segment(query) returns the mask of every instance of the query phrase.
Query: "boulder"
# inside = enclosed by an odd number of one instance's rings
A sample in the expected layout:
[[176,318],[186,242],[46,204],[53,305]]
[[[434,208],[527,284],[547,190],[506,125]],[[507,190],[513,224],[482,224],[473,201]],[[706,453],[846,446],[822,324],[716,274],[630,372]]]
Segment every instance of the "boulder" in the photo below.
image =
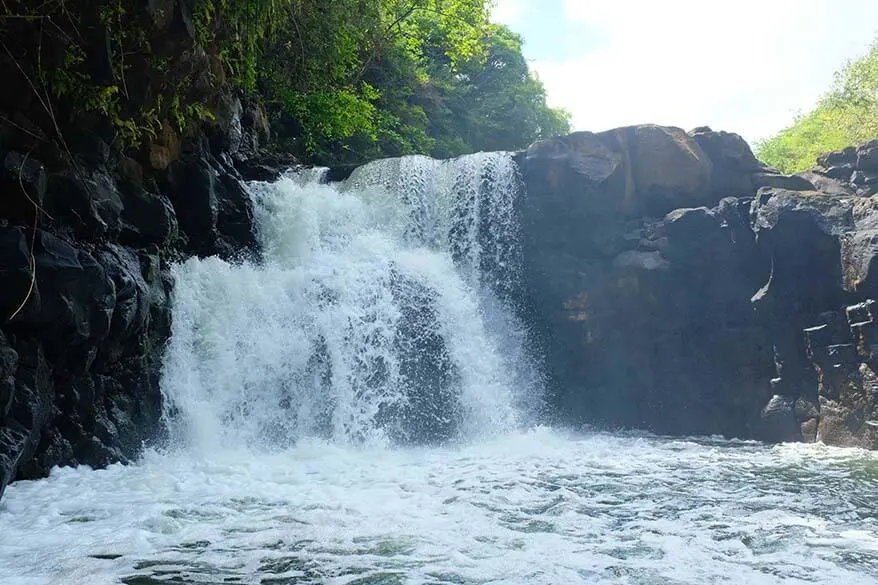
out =
[[763,440],[770,442],[797,442],[802,441],[801,426],[796,416],[795,407],[796,401],[792,398],[775,394],[762,410],[760,416],[759,437]]
[[713,165],[713,170],[711,178],[711,189],[714,197],[721,198],[731,196],[749,196],[755,191],[751,174],[761,172],[765,166],[757,160],[746,141],[739,135],[722,131],[716,132],[707,127],[701,127],[693,130],[690,134],[710,159]]
[[811,192],[815,191],[815,185],[802,176],[798,175],[788,175],[765,172],[757,172],[752,175],[752,182],[755,189],[759,189],[765,187],[783,189],[793,191],[802,191]]
[[173,164],[169,169],[161,184],[162,193],[167,195],[173,205],[180,229],[188,237],[190,249],[200,254],[209,254],[217,236],[216,230],[219,208],[216,191],[218,180],[217,172],[203,156],[193,156]]
[[115,182],[106,171],[98,170],[86,173],[81,170],[56,172],[49,176],[46,200],[46,210],[53,219],[56,225],[69,227],[79,238],[114,239],[120,234],[122,226],[121,217],[123,209],[121,197]]
[[846,197],[852,196],[855,194],[853,189],[847,183],[834,179],[825,176],[816,172],[810,171],[799,174],[800,176],[812,185],[811,189],[827,195]]
[[855,166],[849,163],[847,164],[838,165],[827,168],[822,172],[827,177],[842,181],[851,182],[855,171]]
[[178,234],[178,227],[176,214],[174,209],[167,197],[151,193],[140,187],[128,185],[122,188],[123,213],[121,217],[122,225],[120,240],[125,244],[142,247],[153,245],[163,247],[174,241]]
[[644,209],[692,207],[711,201],[710,185],[713,166],[711,161],[695,140],[680,129],[655,126],[641,126],[628,131],[631,148],[629,152],[635,186],[638,193],[648,201]]
[[618,129],[600,133],[581,132],[557,139],[540,142],[529,148],[525,156],[526,173],[531,184],[542,182],[544,192],[548,189],[560,192],[570,190],[579,193],[577,207],[590,215],[623,215],[627,217],[649,216],[660,217],[675,208],[717,203],[718,199],[711,190],[712,162],[694,138],[678,128],[647,125]]
[[844,149],[824,154],[817,158],[817,164],[825,169],[840,165],[853,164],[856,162],[857,158],[856,147],[848,147]]
[[872,141],[859,147],[856,151],[856,161],[855,165],[856,169],[869,173],[878,173],[878,141]]

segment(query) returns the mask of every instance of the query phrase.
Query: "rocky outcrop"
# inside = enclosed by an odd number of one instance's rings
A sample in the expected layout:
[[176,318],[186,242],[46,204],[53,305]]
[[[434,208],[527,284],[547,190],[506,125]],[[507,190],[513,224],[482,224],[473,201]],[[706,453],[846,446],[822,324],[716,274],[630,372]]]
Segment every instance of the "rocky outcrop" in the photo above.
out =
[[[713,434],[778,441],[805,440],[878,449],[878,308],[878,205],[872,197],[878,144],[828,154],[808,173],[786,176],[761,164],[738,135],[701,128],[688,133],[675,127],[639,126],[598,133],[580,133],[536,144],[518,156],[526,191],[521,203],[524,279],[519,306],[543,349],[555,410],[564,420],[645,429],[668,434]],[[84,160],[61,158],[5,135],[0,145],[0,374],[0,494],[10,480],[43,476],[55,465],[87,464],[98,467],[136,457],[144,444],[161,439],[160,353],[171,329],[169,264],[194,254],[241,258],[258,253],[252,227],[252,205],[242,181],[275,178],[294,161],[261,150],[268,133],[263,116],[232,96],[210,129],[184,140],[166,131],[136,159],[96,147]],[[434,363],[415,362],[408,376],[418,383],[445,387],[446,361],[436,343],[422,338]],[[447,397],[438,395],[412,408],[438,409]]]
[[878,298],[878,279],[873,268],[878,248],[878,217],[870,186],[878,148],[874,143],[822,157],[817,167],[803,175],[784,175],[759,163],[740,136],[700,128],[688,133],[676,128],[641,126],[595,134],[581,133],[534,145],[520,158],[527,191],[523,203],[527,316],[545,349],[556,404],[571,420],[675,434],[720,434],[773,441],[820,440],[830,444],[878,447],[878,414],[873,410],[878,384],[872,362],[872,304],[867,299]]
[[[161,440],[159,374],[162,348],[171,331],[169,264],[193,254],[240,258],[257,253],[252,223],[252,205],[239,168],[279,175],[278,164],[259,159],[265,132],[255,121],[259,115],[232,107],[235,120],[181,142],[175,135],[162,138],[163,158],[158,162],[155,148],[147,149],[140,161],[118,153],[93,159],[60,157],[50,149],[27,151],[20,135],[6,134],[0,145],[0,358],[0,496],[10,480],[45,476],[53,466],[84,464],[98,467],[135,458],[145,444]],[[223,142],[220,137],[223,132],[235,134]]]
[[270,154],[268,119],[260,106],[241,96],[225,73],[218,50],[198,44],[190,2],[159,0],[128,6],[113,17],[116,35],[109,34],[100,5],[86,2],[38,7],[15,1],[9,10],[21,17],[4,20],[5,49],[0,60],[5,87],[0,97],[0,493],[11,479],[44,476],[53,465],[85,464],[99,466],[136,457],[144,442],[159,438],[160,394],[158,388],[159,357],[170,330],[170,264],[191,255],[215,255],[236,259],[258,254],[252,227],[252,204],[242,181],[274,178],[294,160]]
[[835,181],[853,194],[863,197],[868,197],[878,194],[878,141],[872,141],[856,148],[851,147],[824,155],[818,158],[817,165],[810,173],[830,180]]

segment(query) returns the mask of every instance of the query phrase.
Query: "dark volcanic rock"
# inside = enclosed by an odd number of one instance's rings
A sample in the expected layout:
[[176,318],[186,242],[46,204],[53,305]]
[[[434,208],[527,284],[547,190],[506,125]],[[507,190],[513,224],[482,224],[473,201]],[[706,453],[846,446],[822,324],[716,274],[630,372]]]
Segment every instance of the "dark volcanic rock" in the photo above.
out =
[[855,195],[854,189],[848,183],[827,177],[815,172],[806,172],[799,175],[812,185],[811,190],[815,190],[827,195],[849,197]]
[[[35,455],[41,434],[53,413],[54,390],[50,376],[50,370],[39,344],[31,341],[21,341],[13,345],[7,336],[0,334],[0,350],[6,357],[3,372],[7,391],[11,388],[11,397],[0,427],[0,496],[5,489],[6,485],[18,476],[19,466],[28,462]],[[11,359],[13,355],[18,359]]]
[[30,236],[22,227],[0,228],[0,256],[3,260],[1,271],[8,286],[0,297],[0,312],[10,318],[25,298],[30,299],[10,324],[18,328],[37,331],[51,342],[54,357],[73,349],[102,339],[108,332],[115,299],[115,290],[112,282],[91,255],[44,231],[38,231],[34,240],[33,255],[37,274],[32,283],[29,255]]
[[711,190],[715,196],[722,197],[746,195],[754,191],[754,183],[751,175],[764,170],[764,165],[757,160],[746,141],[739,135],[721,131],[717,133],[706,127],[701,127],[693,130],[690,134],[711,160],[713,167],[711,179]]
[[124,209],[122,215],[122,232],[120,238],[126,244],[137,246],[155,245],[163,247],[171,243],[177,238],[178,232],[177,218],[173,207],[166,197],[149,193],[141,187],[131,185],[123,188],[122,200],[124,204]]
[[[782,175],[759,164],[737,138],[700,127],[688,136],[697,143],[694,150],[677,130],[650,127],[571,136],[533,146],[521,161],[527,192],[523,200],[526,313],[545,349],[555,404],[572,420],[644,428],[667,433],[716,433],[774,441],[819,440],[833,444],[878,447],[878,334],[873,334],[873,304],[853,304],[877,296],[878,209],[871,198],[861,196],[878,183],[878,172],[871,171],[875,143],[822,156],[818,167],[804,175]],[[739,189],[739,198],[715,199]]]
[[758,434],[764,440],[772,442],[797,442],[802,439],[801,426],[797,418],[795,410],[795,399],[787,396],[774,395],[760,413],[760,426]]
[[710,203],[713,198],[710,187],[712,164],[696,141],[679,129],[654,126],[642,126],[620,129],[596,134],[585,132],[535,144],[526,153],[527,172],[532,183],[542,182],[550,189],[571,189],[578,193],[566,203],[575,203],[574,213],[609,216],[622,215],[627,217],[660,216],[677,207],[689,207]]
[[237,178],[229,173],[221,174],[217,191],[218,195],[219,210],[217,220],[217,230],[229,247],[232,255],[237,251],[251,251],[256,249],[256,241],[253,220],[253,203],[243,183]]
[[[813,176],[818,176],[836,181],[841,184],[853,194],[862,197],[869,197],[878,193],[878,141],[872,141],[856,148],[852,147],[825,155],[818,158],[818,166],[806,175]],[[832,194],[838,194],[819,185],[820,190]]]
[[[720,433],[750,437],[756,433],[762,409],[772,396],[769,381],[774,371],[770,341],[749,300],[769,276],[769,260],[758,250],[748,220],[749,200],[716,199],[722,188],[711,189],[711,174],[717,167],[692,138],[677,130],[648,127],[594,135],[583,134],[536,145],[527,152],[523,168],[527,191],[523,206],[528,318],[538,331],[546,353],[556,403],[575,420],[589,420],[611,426],[630,426],[677,434]],[[726,175],[736,168],[743,174],[736,187],[746,186],[757,166],[739,151],[737,167],[724,158],[721,164]],[[630,219],[634,216],[647,216],[681,202],[703,204],[647,219]],[[709,139],[702,129],[700,141],[730,142],[728,149],[709,146],[714,152],[736,151],[738,142],[728,138]],[[688,164],[667,166],[675,158]]]
[[856,152],[856,169],[869,173],[878,173],[878,141],[873,141],[859,147]]
[[796,175],[787,175],[763,172],[753,173],[752,179],[754,188],[758,189],[763,187],[776,188],[797,191],[814,191],[816,186],[802,176]]
[[45,477],[53,466],[86,464],[97,467],[136,458],[145,443],[162,438],[159,380],[161,354],[171,329],[171,286],[168,261],[193,253],[235,256],[255,250],[252,202],[228,153],[209,153],[199,138],[187,146],[181,160],[175,132],[163,133],[158,145],[167,150],[168,171],[147,169],[137,160],[125,156],[111,163],[109,149],[89,127],[79,132],[74,148],[96,147],[75,163],[54,160],[49,173],[38,160],[11,152],[4,154],[0,177],[4,205],[0,205],[0,466],[0,494],[13,479]]
[[853,176],[854,172],[854,166],[851,162],[846,164],[843,164],[829,167],[823,171],[824,175],[830,178],[849,182]]
[[169,196],[175,210],[180,229],[187,235],[190,247],[197,253],[209,255],[217,236],[216,231],[219,208],[216,194],[217,174],[208,161],[201,157],[193,157],[173,164],[169,169],[161,190]]
[[144,441],[156,436],[161,406],[157,383],[161,347],[170,333],[169,279],[161,274],[157,256],[152,262],[131,248],[111,244],[91,254],[41,230],[37,232],[33,249],[37,276],[30,291],[29,233],[21,227],[0,227],[0,273],[7,284],[0,295],[0,309],[8,319],[25,298],[29,299],[0,335],[0,491],[12,478],[43,477],[53,465],[85,463],[96,467],[130,459],[138,453]]
[[[827,324],[808,331],[809,354],[818,376],[819,422],[817,429],[817,439],[828,444],[863,447],[873,449],[878,448],[878,382],[876,354],[873,348],[878,348],[878,330],[873,319],[876,313],[874,300],[848,307],[844,312],[838,311],[828,314]],[[814,335],[814,331],[823,328],[819,335]]]
[[878,298],[878,202],[871,198],[853,200],[852,207],[853,227],[841,236],[841,265],[844,290],[868,298]]
[[817,161],[819,166],[824,168],[828,168],[840,165],[849,164],[855,162],[857,158],[856,149],[855,147],[848,147],[844,149],[824,154],[819,157]]
[[49,175],[46,210],[54,220],[56,224],[71,228],[75,235],[82,238],[116,238],[121,230],[122,201],[114,180],[105,172],[96,170],[87,174],[82,170],[74,170]]
[[34,220],[34,215],[37,211],[36,207],[43,207],[47,184],[45,168],[41,162],[16,152],[9,152],[3,157],[0,169],[0,196],[2,200],[6,219],[32,225]]
[[173,205],[180,230],[187,236],[189,252],[202,256],[218,254],[224,257],[235,256],[240,250],[253,251],[256,245],[253,222],[252,202],[234,167],[200,149],[172,165],[161,184],[162,192],[168,196]]

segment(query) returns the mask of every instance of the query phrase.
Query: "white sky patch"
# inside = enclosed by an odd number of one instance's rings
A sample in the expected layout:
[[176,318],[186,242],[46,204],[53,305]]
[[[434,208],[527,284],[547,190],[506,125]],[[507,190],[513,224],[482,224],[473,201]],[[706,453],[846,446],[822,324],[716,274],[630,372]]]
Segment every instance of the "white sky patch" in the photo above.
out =
[[513,28],[520,22],[524,8],[524,4],[530,0],[494,0],[491,13],[491,17],[494,22],[507,25]]
[[[878,30],[878,0],[740,0],[720,3],[703,0],[620,0],[613,1],[564,0],[565,22],[558,22],[558,41],[566,44],[568,56],[558,60],[532,61],[532,67],[546,86],[550,104],[564,107],[572,113],[575,130],[600,130],[623,125],[650,122],[691,128],[702,124],[739,133],[752,142],[770,136],[792,122],[796,113],[807,111],[830,86],[834,72],[849,59],[864,54]],[[540,0],[501,0],[497,9],[507,18],[526,1],[539,6]],[[527,40],[526,18],[518,27]]]

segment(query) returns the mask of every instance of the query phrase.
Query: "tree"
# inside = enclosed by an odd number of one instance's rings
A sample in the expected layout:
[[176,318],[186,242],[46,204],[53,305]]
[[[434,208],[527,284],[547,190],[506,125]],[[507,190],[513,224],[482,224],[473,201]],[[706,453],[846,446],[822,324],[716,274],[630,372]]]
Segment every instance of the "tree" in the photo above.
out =
[[384,0],[373,3],[343,0],[322,10],[299,0],[280,33],[265,45],[261,83],[270,104],[275,104],[290,146],[323,163],[356,162],[381,156],[421,153],[448,157],[472,151],[521,148],[540,138],[566,132],[570,126],[566,113],[546,107],[544,86],[530,74],[521,50],[521,39],[507,28],[490,24],[485,0]]
[[475,150],[522,148],[535,139],[567,131],[567,115],[546,107],[543,85],[531,76],[521,52],[521,39],[506,28],[489,23],[490,0],[193,0],[159,3],[125,0],[0,0],[0,71],[26,89],[0,98],[13,111],[23,92],[44,105],[46,133],[59,135],[85,127],[101,129],[103,139],[118,149],[136,153],[168,129],[186,136],[221,110],[235,92],[264,105],[272,119],[278,146],[317,163],[355,163],[378,157],[420,153],[447,157]]
[[876,41],[865,56],[850,62],[836,74],[833,86],[820,100],[814,110],[798,117],[791,126],[783,130],[776,136],[757,145],[757,154],[761,160],[786,172],[797,172],[812,167],[820,154],[864,142],[878,137],[878,41]]

